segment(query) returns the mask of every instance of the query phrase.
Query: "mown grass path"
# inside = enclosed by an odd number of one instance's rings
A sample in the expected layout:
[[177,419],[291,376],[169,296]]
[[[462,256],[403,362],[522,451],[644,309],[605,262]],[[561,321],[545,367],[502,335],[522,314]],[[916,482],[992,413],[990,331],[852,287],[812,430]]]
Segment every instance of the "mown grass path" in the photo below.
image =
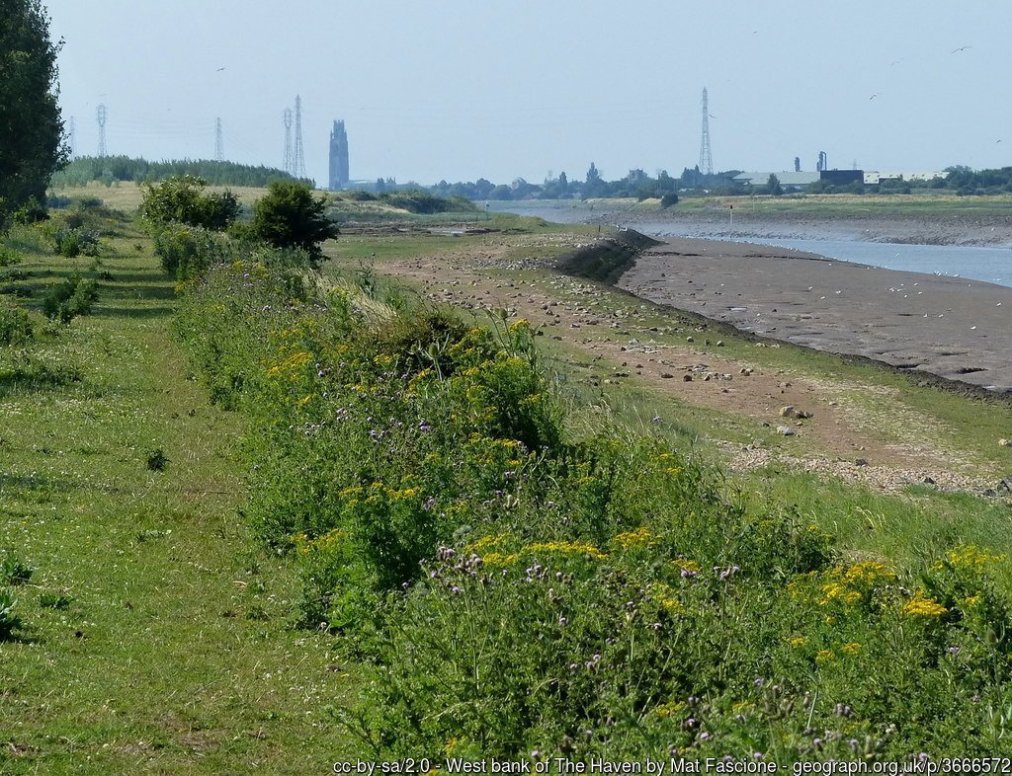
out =
[[[36,569],[28,584],[16,588],[22,627],[13,641],[0,642],[0,773],[302,773],[326,771],[331,760],[350,751],[324,710],[341,701],[353,679],[334,661],[325,638],[291,628],[292,597],[298,595],[298,582],[284,560],[266,559],[251,547],[238,512],[243,496],[238,453],[240,418],[210,406],[170,331],[174,291],[139,238],[113,240],[112,255],[103,257],[100,303],[91,317],[77,319],[56,337],[42,337],[23,355],[5,352],[0,361],[0,546]],[[29,275],[17,284],[34,292],[26,306],[38,307],[43,286],[73,271],[69,260],[37,255],[20,267]],[[148,455],[160,449],[169,462],[161,471],[148,468]],[[30,385],[20,378],[33,370],[37,378]]]

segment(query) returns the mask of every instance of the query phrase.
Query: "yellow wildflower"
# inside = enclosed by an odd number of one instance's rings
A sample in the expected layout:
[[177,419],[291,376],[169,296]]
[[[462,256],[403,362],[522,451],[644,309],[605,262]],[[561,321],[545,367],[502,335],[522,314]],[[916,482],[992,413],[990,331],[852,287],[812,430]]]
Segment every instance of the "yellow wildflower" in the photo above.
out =
[[855,655],[859,653],[861,649],[861,644],[856,642],[852,642],[841,645],[841,651],[849,655]]
[[825,663],[833,661],[835,658],[833,651],[828,649],[819,650],[816,654],[816,661],[819,663]]
[[676,593],[668,586],[662,583],[655,583],[650,586],[651,597],[663,608],[669,613],[674,614],[681,612],[683,608],[680,601],[675,597]]
[[905,615],[916,617],[937,618],[947,613],[948,609],[932,599],[924,597],[920,592],[904,605],[902,610]]
[[962,545],[946,553],[946,558],[951,566],[957,569],[978,572],[984,571],[985,567],[994,563],[1003,561],[1008,557],[1004,554],[992,553],[975,545]]
[[797,648],[804,647],[807,643],[807,637],[798,635],[790,638],[788,642],[792,647]]
[[681,701],[672,701],[661,705],[654,708],[653,711],[658,717],[666,718],[677,715],[687,707],[686,703]]
[[506,554],[498,552],[490,552],[481,557],[485,567],[509,567],[516,563],[519,559],[517,554]]
[[612,543],[617,545],[621,548],[626,550],[634,548],[647,547],[651,546],[657,543],[657,539],[653,533],[648,529],[644,527],[640,527],[630,531],[620,533],[611,538]]
[[531,544],[524,548],[527,552],[544,552],[564,554],[580,554],[589,556],[599,560],[607,557],[607,555],[601,552],[598,548],[591,544],[586,542],[572,541],[554,541],[552,542],[547,542]]

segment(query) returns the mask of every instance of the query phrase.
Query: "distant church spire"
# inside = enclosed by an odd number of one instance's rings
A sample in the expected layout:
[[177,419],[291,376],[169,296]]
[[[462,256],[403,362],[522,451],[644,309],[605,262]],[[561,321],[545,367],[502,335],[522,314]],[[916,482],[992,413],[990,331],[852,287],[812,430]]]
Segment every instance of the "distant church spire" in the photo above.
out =
[[329,190],[339,190],[345,188],[349,181],[349,156],[347,136],[343,120],[338,120],[334,122],[330,138]]

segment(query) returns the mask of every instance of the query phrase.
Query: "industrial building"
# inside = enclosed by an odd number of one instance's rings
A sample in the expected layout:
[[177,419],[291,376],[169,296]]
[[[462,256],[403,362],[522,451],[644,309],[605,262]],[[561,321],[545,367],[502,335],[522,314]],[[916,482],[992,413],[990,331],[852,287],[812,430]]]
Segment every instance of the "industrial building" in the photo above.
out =
[[743,172],[733,178],[734,183],[742,185],[749,185],[755,189],[766,188],[771,174],[775,175],[784,191],[801,191],[820,180],[820,172],[775,171],[777,172],[765,171],[767,172]]

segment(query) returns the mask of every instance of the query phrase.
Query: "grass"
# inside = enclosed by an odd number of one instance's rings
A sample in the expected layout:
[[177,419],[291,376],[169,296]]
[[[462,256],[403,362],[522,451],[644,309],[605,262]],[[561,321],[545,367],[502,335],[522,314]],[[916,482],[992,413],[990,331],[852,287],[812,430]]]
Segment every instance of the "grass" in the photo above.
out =
[[[135,233],[107,242],[101,262],[113,279],[101,282],[94,313],[43,335],[27,349],[31,361],[72,370],[79,379],[36,383],[0,394],[3,438],[0,442],[0,544],[35,569],[29,584],[16,588],[17,612],[23,624],[0,652],[0,773],[115,772],[215,773],[258,770],[303,774],[323,767],[343,746],[322,714],[322,706],[343,696],[354,680],[336,666],[324,639],[290,628],[294,575],[286,560],[253,554],[238,512],[243,496],[241,469],[232,452],[242,428],[238,418],[210,406],[169,330],[175,296],[143,236]],[[41,289],[70,272],[88,273],[88,262],[34,254],[19,267],[30,276],[17,284],[33,291],[27,305],[38,308]],[[8,374],[16,354],[0,349],[0,374]]]
[[[160,271],[147,238],[119,220],[99,259],[57,259],[31,229],[20,229],[1,242],[26,254],[2,290],[32,312],[36,335],[28,346],[0,350],[0,556],[19,579],[12,589],[20,624],[0,646],[0,772],[312,773],[341,756],[369,757],[368,747],[335,722],[333,711],[366,707],[376,697],[397,709],[395,689],[415,704],[440,696],[438,724],[469,707],[447,689],[479,664],[494,682],[526,670],[534,692],[547,692],[542,677],[521,661],[533,644],[567,643],[552,597],[509,587],[486,594],[445,564],[433,566],[493,608],[479,610],[516,651],[501,654],[506,663],[482,663],[497,654],[483,637],[467,655],[473,627],[451,598],[417,595],[404,602],[403,636],[391,635],[385,659],[394,666],[409,647],[432,660],[432,673],[385,674],[356,661],[356,648],[320,632],[295,628],[305,572],[297,555],[273,554],[256,545],[243,515],[250,507],[238,450],[248,420],[211,404],[169,327],[179,305],[172,284]],[[537,337],[541,365],[566,407],[566,435],[585,440],[604,429],[627,441],[653,437],[685,457],[684,473],[702,461],[719,491],[685,507],[704,516],[698,536],[705,537],[740,504],[744,527],[763,526],[764,516],[784,514],[832,533],[844,562],[878,561],[903,569],[920,569],[954,545],[971,544],[1002,555],[1012,552],[1012,506],[1005,500],[915,486],[891,495],[775,465],[749,474],[724,476],[708,467],[723,456],[721,443],[745,444],[758,432],[757,420],[679,402],[635,378],[615,377],[619,364],[590,357],[572,342]],[[496,217],[494,234],[460,236],[423,232],[346,235],[327,247],[335,272],[322,285],[349,294],[369,319],[388,321],[413,295],[385,274],[393,262],[437,257],[475,267],[484,277],[580,304],[623,321],[613,340],[675,345],[694,333],[705,355],[700,319],[527,265],[586,239],[587,228],[567,229],[536,220]],[[895,441],[915,431],[937,439],[969,466],[999,469],[1008,459],[995,444],[998,429],[1012,428],[1012,410],[917,384],[911,377],[790,346],[759,349],[746,337],[710,330],[705,336],[725,339],[722,356],[749,360],[761,368],[819,380],[829,394],[854,404]],[[594,634],[597,605],[622,629],[629,595],[647,609],[657,591],[682,582],[644,576],[647,594],[625,589],[626,580],[654,573],[658,557],[613,552],[616,573],[592,571],[575,538],[525,542],[516,552],[555,552],[551,562],[576,575],[571,616]],[[683,600],[710,630],[678,630],[679,655],[690,660],[694,633],[725,639],[725,603],[744,622],[762,623],[762,606],[780,594],[744,585],[709,617],[712,600]],[[75,273],[100,282],[95,309],[65,326],[43,323],[40,312],[46,290]],[[315,411],[316,368],[305,375],[307,389],[273,401],[291,403],[292,418]],[[658,737],[684,703],[672,697],[644,719]],[[660,498],[643,511],[660,541],[670,502]],[[783,751],[795,751],[812,711],[782,708],[798,727]],[[621,677],[628,663],[620,645],[604,650],[606,669]],[[999,563],[992,579],[1002,594],[1012,595],[1012,570]],[[439,745],[474,755],[477,739],[441,739]],[[842,627],[823,635],[843,666]],[[799,684],[820,678],[815,656],[794,677]],[[329,533],[305,539],[313,552],[326,552]],[[482,702],[490,714],[505,697],[503,685]],[[545,518],[534,511],[512,529],[521,533]],[[763,646],[741,657],[750,667],[767,658]],[[630,541],[651,535],[625,530],[605,541]],[[508,612],[539,638],[509,630]],[[639,657],[652,632],[631,632]],[[742,679],[700,658],[725,683]],[[853,627],[870,639],[878,626],[854,619]],[[713,722],[731,724],[729,710],[713,707]],[[488,316],[473,310],[467,320],[488,326]],[[700,548],[680,545],[677,556],[689,558]],[[503,231],[523,239],[504,248]],[[393,499],[417,488],[405,480]],[[494,246],[499,263],[481,265]],[[527,603],[511,611],[508,596]],[[721,543],[709,548],[725,563]],[[636,748],[632,733],[620,747]],[[804,438],[790,449],[804,453]]]

